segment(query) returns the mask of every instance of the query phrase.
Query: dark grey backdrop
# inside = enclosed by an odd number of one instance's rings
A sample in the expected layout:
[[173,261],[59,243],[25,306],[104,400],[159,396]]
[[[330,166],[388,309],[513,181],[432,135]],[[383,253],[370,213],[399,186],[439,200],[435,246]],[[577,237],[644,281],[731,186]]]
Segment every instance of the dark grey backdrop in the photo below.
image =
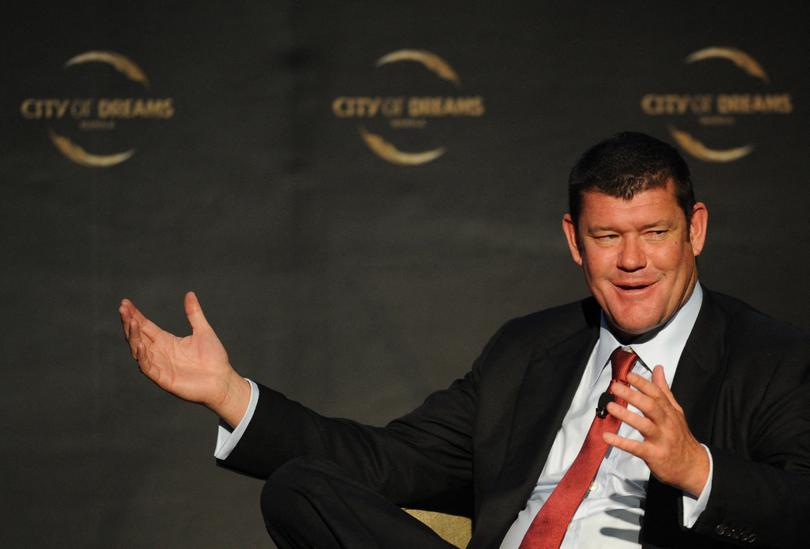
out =
[[[139,374],[123,345],[116,310],[120,297],[129,296],[166,329],[185,332],[181,293],[194,288],[240,373],[273,386],[323,412],[379,424],[411,408],[427,394],[463,374],[489,335],[507,318],[580,297],[586,290],[565,249],[559,228],[568,168],[586,146],[621,129],[636,129],[670,140],[673,124],[718,148],[754,143],[753,153],[732,163],[712,163],[689,157],[698,191],[711,213],[709,243],[700,265],[704,285],[738,296],[772,315],[809,328],[806,282],[810,273],[808,133],[808,7],[804,2],[706,2],[542,3],[249,1],[241,2],[43,3],[10,9],[2,21],[0,105],[2,268],[2,443],[0,546],[11,547],[269,547],[257,505],[261,484],[213,467],[215,420],[206,410],[166,397]],[[380,119],[362,121],[407,151],[445,145],[446,155],[422,166],[395,166],[372,154],[358,136],[359,121],[337,118],[330,107],[337,96],[470,95],[484,98],[484,116],[429,120],[425,129],[395,130]],[[173,97],[175,113],[169,120],[121,121],[114,131],[80,131],[65,121],[28,120],[19,111],[24,98],[128,96]],[[792,113],[738,115],[733,124],[705,127],[693,116],[654,116],[643,113],[639,100],[648,93],[733,93],[790,93]],[[136,145],[135,157],[112,168],[84,168],[61,155],[48,141],[48,128],[63,129],[89,150],[107,152]],[[63,69],[66,59],[88,50],[109,50],[127,55],[148,74],[148,92],[100,64]],[[403,48],[425,49],[443,57],[462,78],[458,89],[412,61],[374,69],[378,57]],[[767,71],[769,82],[751,77],[726,59],[686,65],[686,55],[712,45],[747,51]]]

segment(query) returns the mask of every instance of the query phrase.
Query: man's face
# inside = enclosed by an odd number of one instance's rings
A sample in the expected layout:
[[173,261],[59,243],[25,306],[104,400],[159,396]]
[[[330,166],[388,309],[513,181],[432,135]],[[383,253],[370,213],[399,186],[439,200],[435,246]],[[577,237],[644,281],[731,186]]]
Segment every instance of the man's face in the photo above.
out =
[[702,202],[694,205],[691,223],[687,224],[686,218],[675,197],[673,184],[669,182],[666,186],[638,192],[630,201],[594,191],[586,191],[583,195],[582,206],[577,228],[568,213],[563,217],[563,227],[572,257],[583,269],[590,290],[613,325],[626,335],[640,335],[664,324],[688,299],[697,280],[696,257],[702,250],[705,239],[708,214]]

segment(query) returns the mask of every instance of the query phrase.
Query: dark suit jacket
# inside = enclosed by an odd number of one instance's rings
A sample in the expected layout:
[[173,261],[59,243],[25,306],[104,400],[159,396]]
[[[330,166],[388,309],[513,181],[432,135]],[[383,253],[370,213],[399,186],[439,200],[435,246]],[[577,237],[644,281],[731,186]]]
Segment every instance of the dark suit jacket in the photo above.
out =
[[[255,416],[224,466],[265,479],[279,466],[296,455],[327,457],[398,504],[473,516],[474,530],[470,548],[497,547],[533,488],[598,337],[600,311],[594,300],[588,299],[507,322],[491,339],[469,373],[446,389],[430,395],[421,407],[380,429],[345,420],[325,418],[263,386]],[[773,320],[732,298],[705,290],[702,308],[681,358],[672,388],[697,439],[710,447],[714,462],[713,485],[707,508],[691,531],[680,528],[681,493],[650,478],[641,535],[645,547],[712,547],[740,543],[748,546],[810,547],[810,340],[796,329]]]

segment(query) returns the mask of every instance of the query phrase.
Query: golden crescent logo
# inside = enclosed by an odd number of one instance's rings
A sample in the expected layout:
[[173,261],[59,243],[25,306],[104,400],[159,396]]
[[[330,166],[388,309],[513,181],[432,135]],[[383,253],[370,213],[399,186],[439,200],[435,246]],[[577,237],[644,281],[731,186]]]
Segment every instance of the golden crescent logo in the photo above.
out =
[[138,65],[128,58],[118,53],[107,51],[89,51],[82,54],[77,55],[70,59],[65,64],[65,68],[76,65],[92,62],[106,63],[123,74],[129,79],[142,84],[144,87],[149,88],[149,82],[145,73]]
[[402,49],[387,54],[378,59],[376,63],[377,67],[396,62],[405,61],[413,61],[421,63],[424,67],[433,72],[441,78],[454,83],[458,88],[460,85],[460,78],[452,67],[443,59],[437,55],[427,51],[423,50]]
[[[50,122],[75,120],[80,130],[112,130],[120,120],[167,119],[174,116],[173,98],[111,97],[90,98],[50,97],[41,98],[30,97],[23,100],[19,106],[22,117],[29,120],[46,120]],[[49,125],[47,132],[51,142],[62,155],[79,165],[94,168],[106,168],[120,164],[134,156],[136,149],[132,148],[123,151],[106,154],[93,153]],[[64,69],[94,63],[107,65],[128,79],[147,90],[151,87],[149,79],[141,67],[128,57],[112,51],[92,50],[71,57],[63,65]]]
[[671,126],[670,132],[677,143],[684,149],[697,158],[714,162],[728,162],[737,160],[749,154],[753,149],[753,145],[748,145],[741,147],[722,150],[718,150],[707,148],[703,143],[686,132],[680,131]]
[[[332,111],[336,117],[371,121],[383,119],[392,129],[409,131],[425,129],[429,121],[446,119],[481,117],[484,113],[483,97],[478,96],[367,96],[337,96],[332,103]],[[398,166],[419,166],[436,160],[447,152],[447,148],[442,146],[420,151],[406,151],[401,149],[377,130],[367,129],[365,124],[358,124],[357,130],[363,142],[370,151],[383,160]],[[399,49],[379,57],[373,65],[377,68],[404,62],[416,62],[441,80],[451,83],[456,88],[461,88],[461,79],[455,69],[444,59],[435,53],[418,49]]]
[[[678,117],[682,120],[688,115],[693,115],[701,126],[730,126],[736,123],[738,117],[755,114],[763,115],[788,114],[793,112],[792,96],[788,93],[702,93],[698,94],[682,93],[653,93],[644,95],[641,100],[641,109],[646,115]],[[756,147],[752,144],[723,148],[708,147],[703,141],[684,129],[682,125],[669,122],[668,127],[669,134],[681,148],[694,157],[707,162],[732,162],[745,157],[753,152]],[[761,64],[749,54],[737,48],[712,46],[693,51],[684,60],[684,64],[692,64],[713,60],[729,61],[748,76],[756,79],[765,84],[770,84],[769,76]]]
[[426,151],[414,153],[409,153],[401,151],[389,142],[380,136],[369,132],[361,127],[359,131],[364,141],[371,150],[380,157],[394,164],[405,166],[414,166],[427,163],[434,160],[446,152],[444,147]]
[[730,60],[736,65],[750,75],[768,82],[768,77],[761,65],[752,57],[746,53],[740,50],[732,48],[716,47],[709,47],[694,52],[685,58],[686,63],[691,63],[705,60],[718,58]]
[[135,150],[131,149],[125,152],[108,155],[97,155],[89,153],[66,137],[56,134],[53,130],[49,130],[49,136],[54,145],[60,152],[73,161],[81,165],[89,167],[110,167],[121,163],[127,160],[134,155]]

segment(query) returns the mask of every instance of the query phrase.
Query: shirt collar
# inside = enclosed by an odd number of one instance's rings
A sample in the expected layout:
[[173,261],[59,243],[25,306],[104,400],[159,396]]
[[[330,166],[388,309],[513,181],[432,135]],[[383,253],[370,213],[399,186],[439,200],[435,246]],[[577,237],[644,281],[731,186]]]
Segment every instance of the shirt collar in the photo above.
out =
[[[630,346],[639,358],[639,363],[650,371],[657,365],[663,365],[667,384],[671,386],[679,360],[696,320],[701,307],[703,295],[701,285],[697,283],[691,295],[687,301],[665,325],[652,337],[642,342],[635,343]],[[603,311],[601,319],[600,335],[596,350],[596,363],[597,371],[601,372],[608,363],[610,356],[615,348],[622,345],[609,329],[605,316]]]

